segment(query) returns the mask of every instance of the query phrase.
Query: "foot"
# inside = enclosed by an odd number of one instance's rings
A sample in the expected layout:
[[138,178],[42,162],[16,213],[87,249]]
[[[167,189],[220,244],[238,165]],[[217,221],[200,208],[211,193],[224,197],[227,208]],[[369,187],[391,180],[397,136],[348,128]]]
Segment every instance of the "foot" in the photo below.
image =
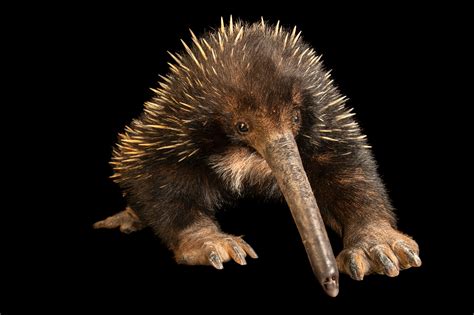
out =
[[356,229],[355,231],[344,236],[344,250],[338,255],[337,260],[339,270],[349,275],[356,280],[362,280],[364,276],[373,273],[384,274],[391,277],[397,276],[400,270],[421,266],[421,261],[419,257],[419,251],[417,243],[409,237],[394,229],[387,224],[380,224]]
[[218,228],[213,224],[203,225],[198,224],[189,228],[181,233],[179,237],[179,243],[174,250],[175,258],[178,263],[192,265],[211,265],[217,269],[223,269],[223,263],[232,260],[241,265],[246,265],[246,261],[245,257],[248,255],[252,258],[259,258],[250,245],[245,242],[241,237],[231,235],[220,232]]
[[101,221],[96,222],[93,226],[94,229],[104,228],[108,229],[119,228],[121,232],[129,234],[130,233],[143,229],[144,225],[134,211],[128,206],[125,210],[107,218]]

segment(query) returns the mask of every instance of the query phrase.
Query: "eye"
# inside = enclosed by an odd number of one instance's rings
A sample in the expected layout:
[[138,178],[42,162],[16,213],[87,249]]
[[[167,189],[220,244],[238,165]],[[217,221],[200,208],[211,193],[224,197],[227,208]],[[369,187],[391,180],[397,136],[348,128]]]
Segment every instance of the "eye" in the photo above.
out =
[[237,130],[241,133],[245,133],[249,131],[249,128],[247,123],[243,122],[238,122],[236,125]]
[[294,111],[292,115],[292,120],[294,124],[296,124],[300,123],[301,118],[300,117],[300,113],[298,111]]

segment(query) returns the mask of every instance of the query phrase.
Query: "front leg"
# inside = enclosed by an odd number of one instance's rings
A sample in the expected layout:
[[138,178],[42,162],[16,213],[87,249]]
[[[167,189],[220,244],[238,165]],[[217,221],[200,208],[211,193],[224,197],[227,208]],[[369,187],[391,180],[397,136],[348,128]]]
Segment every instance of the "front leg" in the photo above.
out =
[[412,267],[418,267],[422,264],[419,255],[419,249],[417,244],[413,239],[397,230],[386,221],[374,221],[360,224],[352,224],[344,228],[345,231],[343,236],[344,248],[337,258],[338,268],[343,272],[349,274],[354,280],[362,280],[365,275],[373,273],[384,274],[391,277],[397,276],[400,270]]
[[312,181],[312,186],[321,209],[324,221],[343,237],[344,248],[337,258],[338,267],[340,271],[349,274],[353,279],[362,280],[364,276],[373,273],[385,274],[392,277],[398,275],[401,269],[421,266],[418,244],[408,236],[396,230],[396,222],[393,210],[383,185],[377,173],[375,165],[368,151],[361,151],[351,156],[342,156],[331,153],[322,154],[312,158],[309,175]]
[[177,233],[177,241],[172,249],[174,251],[176,262],[191,265],[211,265],[217,269],[223,269],[223,263],[232,259],[240,265],[246,265],[245,257],[248,255],[253,258],[257,258],[257,255],[250,245],[249,245],[240,237],[221,232],[215,222],[208,218],[202,217],[188,227]]
[[[175,258],[178,263],[192,265],[211,265],[218,269],[223,269],[223,263],[232,259],[240,265],[246,265],[245,257],[248,255],[253,258],[258,258],[253,249],[240,237],[223,233],[214,219],[214,213],[222,199],[218,184],[197,169],[190,172],[182,168],[178,171],[170,172],[165,175],[143,179],[135,185],[127,187],[127,200],[131,208],[133,208],[143,224],[152,228],[155,233],[174,253]],[[163,173],[167,169],[158,171]]]

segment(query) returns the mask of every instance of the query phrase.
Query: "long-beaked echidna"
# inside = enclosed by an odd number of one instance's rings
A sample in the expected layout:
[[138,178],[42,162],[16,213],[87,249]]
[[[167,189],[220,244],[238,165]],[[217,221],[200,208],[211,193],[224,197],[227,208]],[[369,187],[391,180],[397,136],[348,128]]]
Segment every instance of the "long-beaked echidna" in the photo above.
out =
[[[214,218],[215,210],[249,192],[269,198],[279,198],[283,195],[289,206],[317,278],[329,295],[336,296],[338,292],[338,269],[358,280],[371,273],[380,273],[395,277],[401,269],[421,265],[416,242],[395,229],[395,217],[366,140],[354,119],[354,113],[345,106],[346,99],[338,90],[313,49],[304,42],[295,28],[290,32],[278,24],[269,27],[263,22],[249,25],[241,22],[234,23],[231,18],[230,23],[198,39],[192,32],[192,46],[183,42],[185,53],[171,54],[170,73],[162,79],[154,97],[144,105],[144,112],[128,126],[120,137],[111,162],[115,171],[113,178],[123,189],[129,206],[126,210],[95,224],[97,228],[116,228],[129,233],[144,226],[150,226],[174,253],[177,262],[187,264],[209,264],[219,269],[223,268],[222,263],[231,259],[244,266],[246,254],[255,259],[257,254],[242,238],[221,232]],[[335,260],[324,226],[323,221],[343,237],[344,248]]]

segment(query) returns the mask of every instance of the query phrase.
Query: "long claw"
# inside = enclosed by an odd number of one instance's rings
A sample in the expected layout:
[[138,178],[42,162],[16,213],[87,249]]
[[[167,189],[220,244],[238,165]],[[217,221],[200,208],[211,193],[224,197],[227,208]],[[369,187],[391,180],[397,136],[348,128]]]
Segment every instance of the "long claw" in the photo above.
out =
[[253,258],[257,258],[257,256],[251,247],[244,241],[240,237],[213,231],[210,233],[205,234],[198,230],[197,235],[188,234],[179,241],[183,243],[174,248],[175,259],[178,263],[192,265],[211,265],[217,269],[223,269],[223,263],[233,260],[240,265],[247,265],[246,259],[247,253]]
[[422,264],[421,260],[416,252],[411,248],[415,248],[417,247],[412,247],[407,244],[407,243],[401,241],[396,243],[393,247],[394,250],[397,254],[399,258],[399,262],[402,269],[406,269],[412,267],[418,267]]
[[355,280],[362,281],[364,276],[362,266],[361,267],[359,263],[358,265],[357,257],[356,259],[355,255],[351,255],[350,262],[349,261],[350,273],[351,277]]
[[222,261],[220,257],[216,251],[212,250],[209,255],[208,259],[212,266],[219,270],[223,269],[223,266]]
[[360,281],[363,280],[364,276],[368,271],[369,267],[369,264],[366,258],[364,251],[358,249],[353,250],[345,250],[340,253],[337,258],[338,267],[341,271],[346,273],[351,276],[352,279]]
[[258,258],[258,256],[252,247],[246,242],[241,238],[240,239],[239,237],[238,242],[240,246],[251,258],[256,259]]
[[384,272],[387,276],[393,277],[398,276],[399,272],[399,270],[391,258],[389,258],[382,248],[376,247],[374,250],[374,254],[376,258],[382,265]]
[[410,250],[410,255],[409,255],[412,266],[416,267],[420,267],[422,263],[421,260],[417,254]]
[[410,237],[394,229],[387,229],[386,227],[370,226],[364,229],[345,236],[347,243],[337,258],[337,262],[339,270],[349,275],[356,280],[361,280],[365,276],[373,273],[384,274],[391,277],[397,276],[401,270],[420,266],[422,262],[418,255],[419,251],[418,244]]
[[411,266],[417,267],[421,266],[421,260],[417,254],[411,249],[407,246],[405,245],[401,245],[402,249],[408,261]]
[[229,252],[230,255],[234,261],[241,265],[245,265],[247,264],[245,258],[246,254],[240,247],[233,239],[229,238],[228,240],[230,249]]

